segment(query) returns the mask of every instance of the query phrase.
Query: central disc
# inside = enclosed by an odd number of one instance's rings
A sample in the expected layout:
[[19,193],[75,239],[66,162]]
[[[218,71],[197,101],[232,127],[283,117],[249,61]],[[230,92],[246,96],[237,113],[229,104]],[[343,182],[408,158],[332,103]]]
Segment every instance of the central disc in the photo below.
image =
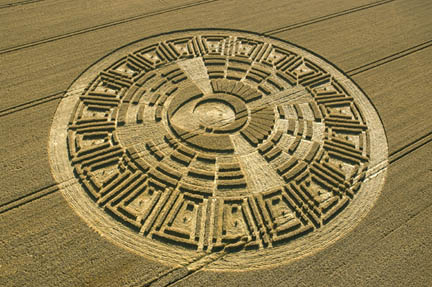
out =
[[194,109],[194,113],[198,118],[201,124],[205,127],[222,127],[234,121],[235,119],[235,113],[232,107],[227,102],[222,99],[207,99],[199,102]]

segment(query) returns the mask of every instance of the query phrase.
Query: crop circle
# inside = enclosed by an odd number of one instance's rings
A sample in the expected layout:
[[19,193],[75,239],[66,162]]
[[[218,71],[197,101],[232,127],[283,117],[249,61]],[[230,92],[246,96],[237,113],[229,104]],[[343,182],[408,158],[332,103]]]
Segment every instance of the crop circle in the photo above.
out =
[[213,29],[175,32],[147,38],[118,49],[95,63],[75,80],[60,103],[53,121],[49,145],[50,161],[53,175],[71,206],[90,226],[113,242],[136,253],[173,265],[205,265],[207,269],[224,270],[259,268],[289,262],[324,248],[352,229],[372,207],[383,186],[387,167],[387,142],[380,119],[366,96],[349,78],[331,64],[311,52],[279,39],[243,31]]

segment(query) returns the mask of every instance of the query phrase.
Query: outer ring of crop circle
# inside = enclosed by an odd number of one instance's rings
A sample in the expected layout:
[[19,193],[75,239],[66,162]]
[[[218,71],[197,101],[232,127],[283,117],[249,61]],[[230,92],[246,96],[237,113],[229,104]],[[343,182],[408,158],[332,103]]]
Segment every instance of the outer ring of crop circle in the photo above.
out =
[[229,29],[189,29],[160,34],[138,40],[116,49],[100,59],[84,71],[76,78],[68,89],[58,107],[54,117],[49,140],[49,155],[52,173],[60,188],[63,195],[71,206],[94,230],[114,243],[133,252],[158,261],[176,265],[186,265],[206,257],[206,253],[181,249],[176,246],[169,246],[140,236],[113,219],[97,206],[82,189],[75,177],[68,159],[66,138],[67,134],[67,124],[70,113],[77,102],[82,91],[100,70],[107,67],[122,56],[135,50],[139,47],[145,47],[144,43],[149,42],[153,43],[174,35],[182,35],[199,34],[206,31],[214,33],[220,32],[226,35],[243,34],[270,42],[278,42],[288,46],[292,50],[297,50],[304,54],[315,63],[325,66],[326,70],[335,77],[345,80],[344,84],[349,86],[350,92],[356,94],[355,101],[367,115],[367,125],[372,128],[371,133],[372,141],[370,167],[366,179],[356,197],[341,214],[336,217],[331,223],[317,230],[294,241],[276,248],[259,250],[255,252],[250,251],[227,254],[223,259],[208,265],[205,269],[214,270],[246,270],[284,264],[314,253],[327,247],[352,230],[372,208],[384,184],[388,162],[387,138],[380,118],[374,106],[367,96],[349,76],[320,56],[304,48],[281,39],[248,31]]

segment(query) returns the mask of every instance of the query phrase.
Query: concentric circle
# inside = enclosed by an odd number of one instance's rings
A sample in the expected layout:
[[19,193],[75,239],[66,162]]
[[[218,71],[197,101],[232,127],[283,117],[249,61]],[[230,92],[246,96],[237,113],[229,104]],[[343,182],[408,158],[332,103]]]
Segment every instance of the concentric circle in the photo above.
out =
[[138,41],[115,51],[86,70],[71,86],[59,105],[52,126],[49,149],[52,172],[65,197],[77,213],[98,232],[120,246],[168,264],[188,264],[189,268],[205,265],[207,269],[225,270],[259,268],[291,261],[326,247],[354,227],[372,207],[384,183],[387,164],[387,142],[380,119],[366,96],[350,79],[329,63],[308,51],[281,40],[248,32],[228,30],[193,30],[165,34]]

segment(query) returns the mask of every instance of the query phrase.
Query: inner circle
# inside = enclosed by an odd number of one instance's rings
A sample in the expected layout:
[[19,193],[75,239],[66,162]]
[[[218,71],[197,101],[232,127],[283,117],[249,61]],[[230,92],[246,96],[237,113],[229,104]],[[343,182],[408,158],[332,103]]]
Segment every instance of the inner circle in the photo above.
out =
[[225,101],[221,99],[204,99],[197,104],[194,110],[194,114],[196,115],[200,123],[205,127],[222,127],[233,122],[235,119],[235,112],[231,106]]

